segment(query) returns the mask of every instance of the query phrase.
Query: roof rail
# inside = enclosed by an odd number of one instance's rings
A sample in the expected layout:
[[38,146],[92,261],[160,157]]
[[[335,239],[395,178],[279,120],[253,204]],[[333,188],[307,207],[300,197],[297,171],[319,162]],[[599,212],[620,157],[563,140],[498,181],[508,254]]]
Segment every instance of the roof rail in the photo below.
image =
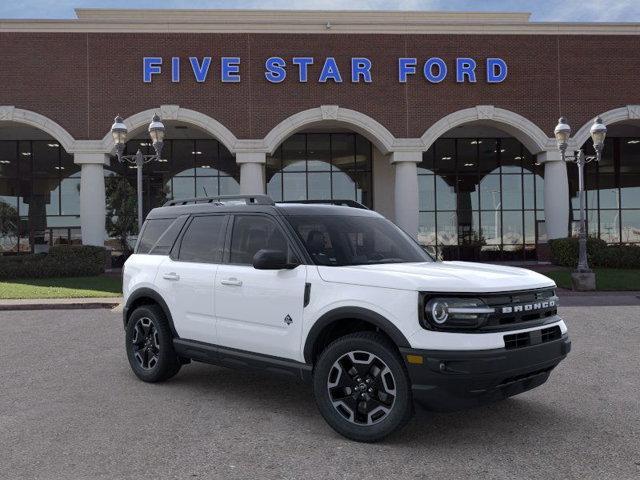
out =
[[229,201],[239,201],[244,200],[247,205],[251,204],[260,205],[274,205],[274,201],[267,195],[220,195],[222,196],[204,197],[197,197],[169,200],[162,206],[173,206],[204,203],[212,203],[218,205],[223,205]]
[[277,203],[288,203],[311,204],[327,204],[341,206],[345,206],[353,208],[364,209],[369,210],[369,208],[361,203],[353,200],[345,199],[328,199],[324,200],[305,200],[283,201]]

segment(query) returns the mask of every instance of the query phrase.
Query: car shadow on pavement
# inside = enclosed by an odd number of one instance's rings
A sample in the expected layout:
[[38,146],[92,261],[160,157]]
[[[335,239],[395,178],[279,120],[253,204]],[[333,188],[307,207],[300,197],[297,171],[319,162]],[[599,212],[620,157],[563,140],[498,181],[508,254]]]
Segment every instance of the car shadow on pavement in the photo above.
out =
[[[271,415],[283,415],[298,430],[314,431],[318,434],[331,436],[335,439],[345,440],[324,423],[316,407],[310,385],[273,374],[246,372],[196,363],[184,367],[178,375],[161,386],[174,390],[177,394],[184,395],[217,405],[224,404],[237,411],[267,412]],[[494,435],[500,435],[500,442],[521,441],[523,431],[531,433],[536,430],[548,433],[548,425],[566,421],[566,413],[526,394],[480,407],[446,413],[430,412],[417,405],[414,417],[405,428],[384,440],[387,445],[401,445],[410,443],[414,445],[431,446],[459,441],[463,445],[483,444]]]

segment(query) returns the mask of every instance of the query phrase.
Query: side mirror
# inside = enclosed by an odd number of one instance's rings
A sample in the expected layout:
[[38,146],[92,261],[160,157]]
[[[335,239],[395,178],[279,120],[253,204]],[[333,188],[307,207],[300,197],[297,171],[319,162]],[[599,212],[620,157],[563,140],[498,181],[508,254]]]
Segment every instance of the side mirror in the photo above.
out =
[[278,250],[261,249],[253,256],[253,268],[261,270],[277,270],[295,268],[296,265],[291,264],[287,262],[287,256],[285,252]]

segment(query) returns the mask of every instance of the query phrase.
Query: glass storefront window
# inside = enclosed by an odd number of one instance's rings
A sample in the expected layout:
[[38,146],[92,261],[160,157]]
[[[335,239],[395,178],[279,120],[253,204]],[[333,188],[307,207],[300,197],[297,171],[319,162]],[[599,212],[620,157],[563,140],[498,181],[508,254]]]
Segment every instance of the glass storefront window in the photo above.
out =
[[355,200],[371,207],[372,203],[372,147],[370,142],[362,136],[352,133],[301,133],[292,136],[283,142],[273,155],[267,157],[266,172],[266,191],[275,201],[290,201],[310,199],[342,199]]
[[[585,170],[586,204],[586,214],[589,235],[595,236],[609,243],[640,243],[640,237],[638,227],[638,213],[640,209],[640,138],[628,137],[607,137],[601,162],[588,164]],[[571,200],[571,231],[574,236],[578,234],[580,216],[578,190],[578,175],[576,165],[568,164],[569,185]],[[590,142],[583,147],[588,154],[592,149]]]
[[420,202],[420,211],[418,240],[423,244],[440,250],[445,259],[490,260],[535,258],[535,248],[541,240],[538,225],[544,217],[543,206],[544,189],[542,171],[534,163],[533,156],[514,138],[441,138],[423,156],[423,161],[418,167]]
[[[143,196],[145,215],[153,208],[160,206],[168,200],[184,198],[235,194],[239,193],[239,168],[233,156],[224,146],[214,139],[165,139],[161,161],[155,161],[145,164],[143,168]],[[136,169],[127,164],[122,164],[113,156],[110,169],[116,174],[126,179],[135,190],[136,183]],[[153,154],[153,148],[149,140],[135,139],[127,142],[125,151],[129,154],[135,154],[139,147],[143,154]]]
[[32,252],[42,245],[54,245],[59,235],[52,232],[66,232],[66,240],[70,241],[71,230],[77,230],[80,225],[79,215],[80,207],[79,189],[80,181],[80,166],[73,164],[73,156],[69,154],[54,140],[0,140],[0,253]]

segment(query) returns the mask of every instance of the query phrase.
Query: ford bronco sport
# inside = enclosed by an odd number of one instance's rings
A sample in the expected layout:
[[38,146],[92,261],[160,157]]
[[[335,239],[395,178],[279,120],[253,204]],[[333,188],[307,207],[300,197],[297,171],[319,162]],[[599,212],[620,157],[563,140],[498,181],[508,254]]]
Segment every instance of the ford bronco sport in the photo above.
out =
[[380,440],[410,421],[414,401],[434,410],[459,409],[509,397],[541,385],[571,348],[564,321],[558,316],[554,282],[542,275],[525,269],[474,263],[434,261],[410,236],[378,214],[350,201],[274,203],[267,195],[173,200],[149,213],[133,254],[125,263],[123,279],[126,352],[133,372],[144,382],[168,380],[191,360],[237,368],[258,368],[310,382],[319,411],[332,428],[350,439],[368,442]]

